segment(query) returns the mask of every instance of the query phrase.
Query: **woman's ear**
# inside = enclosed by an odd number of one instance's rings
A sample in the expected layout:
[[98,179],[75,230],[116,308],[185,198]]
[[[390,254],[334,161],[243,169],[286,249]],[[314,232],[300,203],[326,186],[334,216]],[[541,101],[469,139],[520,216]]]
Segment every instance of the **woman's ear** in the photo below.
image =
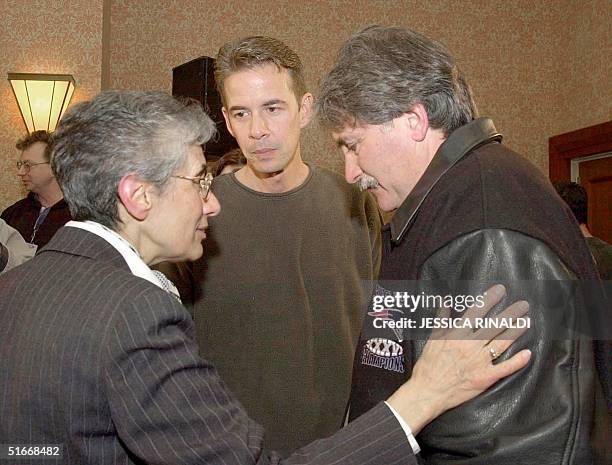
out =
[[143,181],[135,174],[130,174],[121,178],[118,188],[118,195],[121,202],[125,209],[131,216],[140,221],[145,220],[152,206],[151,184]]

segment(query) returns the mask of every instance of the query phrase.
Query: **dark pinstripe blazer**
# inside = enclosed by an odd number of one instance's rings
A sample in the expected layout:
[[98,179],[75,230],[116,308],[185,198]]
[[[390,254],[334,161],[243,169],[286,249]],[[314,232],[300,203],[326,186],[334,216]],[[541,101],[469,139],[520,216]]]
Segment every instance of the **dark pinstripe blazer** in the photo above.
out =
[[104,240],[84,230],[64,226],[34,259],[0,277],[0,443],[63,444],[63,459],[43,463],[86,464],[223,464],[230,465],[254,463],[351,464],[414,464],[414,457],[403,432],[387,407],[382,404],[334,436],[306,447],[283,462],[278,456],[262,451],[263,433],[261,427],[249,419],[241,406],[228,391],[211,365],[200,358],[193,340],[193,324],[188,312],[168,294],[143,279],[133,276],[121,255]]

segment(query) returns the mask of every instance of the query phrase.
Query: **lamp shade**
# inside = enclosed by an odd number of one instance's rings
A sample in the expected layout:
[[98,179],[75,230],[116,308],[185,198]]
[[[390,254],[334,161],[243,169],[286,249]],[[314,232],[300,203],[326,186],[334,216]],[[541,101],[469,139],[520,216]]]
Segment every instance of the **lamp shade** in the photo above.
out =
[[72,75],[39,74],[23,73],[8,73],[8,78],[10,82],[24,122],[29,133],[38,130],[54,131],[59,121],[69,104],[75,89],[75,81]]

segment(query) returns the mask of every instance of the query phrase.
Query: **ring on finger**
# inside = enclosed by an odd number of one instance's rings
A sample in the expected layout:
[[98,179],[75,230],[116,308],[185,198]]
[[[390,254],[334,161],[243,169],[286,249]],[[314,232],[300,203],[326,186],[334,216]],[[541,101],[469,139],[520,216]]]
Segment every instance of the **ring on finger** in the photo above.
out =
[[489,353],[491,357],[492,360],[496,360],[501,354],[496,351],[493,347],[489,347]]

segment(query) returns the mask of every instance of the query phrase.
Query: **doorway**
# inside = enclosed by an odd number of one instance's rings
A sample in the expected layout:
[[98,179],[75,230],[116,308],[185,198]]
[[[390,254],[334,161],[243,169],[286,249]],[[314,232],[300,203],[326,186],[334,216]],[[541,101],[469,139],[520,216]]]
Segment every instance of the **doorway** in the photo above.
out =
[[588,197],[588,226],[593,235],[599,237],[608,243],[612,243],[612,121],[555,136],[549,139],[549,177],[552,182],[561,181],[574,181],[579,183],[586,189]]

